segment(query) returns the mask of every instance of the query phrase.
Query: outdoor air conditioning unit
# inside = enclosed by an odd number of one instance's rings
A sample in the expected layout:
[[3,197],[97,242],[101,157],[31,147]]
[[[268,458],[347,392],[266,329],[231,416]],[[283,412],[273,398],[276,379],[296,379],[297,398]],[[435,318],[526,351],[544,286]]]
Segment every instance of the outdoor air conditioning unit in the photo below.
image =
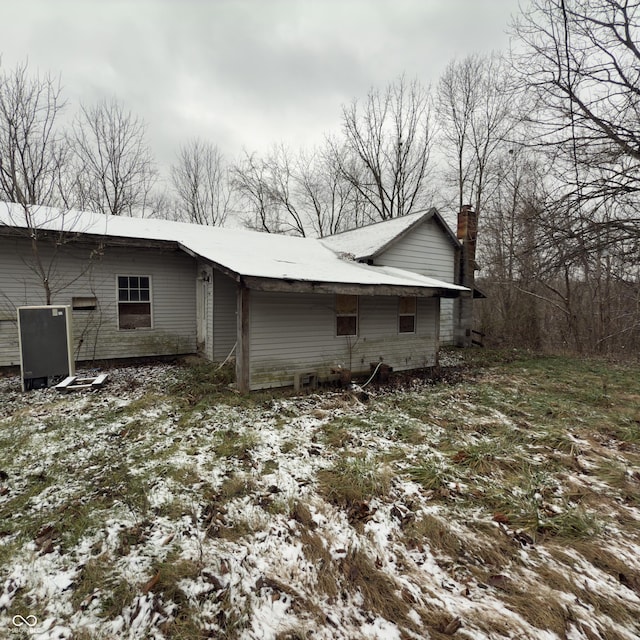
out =
[[75,374],[75,365],[73,357],[72,324],[71,308],[67,306],[50,306],[26,306],[17,308],[21,364],[22,391],[46,387],[54,383],[58,379]]

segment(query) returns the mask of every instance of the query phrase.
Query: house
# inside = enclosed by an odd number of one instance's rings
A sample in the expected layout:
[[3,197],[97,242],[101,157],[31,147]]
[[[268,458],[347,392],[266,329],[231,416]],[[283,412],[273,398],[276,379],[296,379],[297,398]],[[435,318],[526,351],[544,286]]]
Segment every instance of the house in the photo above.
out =
[[[428,211],[416,213],[373,224],[337,234],[322,239],[323,244],[334,251],[352,254],[354,259],[371,265],[390,266],[432,277],[448,282],[458,282],[461,245],[456,236],[435,208]],[[454,299],[446,298],[441,301],[440,310],[440,344],[454,344]]]
[[440,309],[440,345],[472,346],[473,320],[473,299],[487,297],[475,284],[475,271],[479,268],[475,260],[477,227],[477,216],[470,205],[464,205],[458,215],[456,235],[435,208],[362,227],[323,238],[322,242],[332,250],[351,254],[354,259],[371,265],[392,266],[461,285],[472,291],[473,295],[442,299]]
[[441,320],[441,300],[446,311],[449,300],[468,295],[469,290],[454,283],[456,241],[435,210],[379,224],[322,240],[276,235],[161,220],[120,217],[36,207],[26,212],[16,204],[0,204],[0,367],[20,364],[15,307],[45,303],[47,289],[52,304],[72,306],[76,361],[199,353],[210,360],[221,361],[234,354],[238,389],[243,391],[289,385],[302,377],[321,378],[340,368],[363,373],[374,363],[383,362],[397,371],[435,365],[442,326],[450,327],[448,316]]

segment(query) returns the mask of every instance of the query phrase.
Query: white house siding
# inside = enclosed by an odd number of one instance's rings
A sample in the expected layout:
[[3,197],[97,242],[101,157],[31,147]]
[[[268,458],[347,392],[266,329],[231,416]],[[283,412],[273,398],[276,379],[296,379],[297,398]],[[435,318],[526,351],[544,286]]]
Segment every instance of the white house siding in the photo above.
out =
[[419,299],[417,310],[417,334],[398,334],[398,297],[359,297],[359,336],[355,338],[337,337],[335,333],[334,295],[313,294],[269,293],[253,291],[251,295],[250,336],[251,389],[292,385],[295,372],[316,370],[322,375],[339,366],[358,372],[369,371],[370,363],[383,361],[397,371],[434,365],[437,352],[437,335],[438,299]]
[[[96,296],[98,305],[96,311],[73,311],[74,341],[74,355],[76,360],[85,360],[193,353],[196,349],[196,263],[192,258],[179,252],[154,249],[105,247],[102,256],[88,260],[90,248],[68,244],[60,251],[52,281],[54,289],[60,284],[67,284],[64,289],[53,294],[52,304],[71,305],[73,296]],[[0,238],[0,366],[19,365],[19,353],[15,315],[15,306],[44,304],[44,294],[37,278],[29,266],[33,261],[28,242],[20,239]],[[116,277],[117,274],[151,276],[152,317],[153,327],[148,329],[119,330],[117,318],[117,290]],[[45,265],[49,262],[51,254],[47,246],[42,244],[41,251]]]
[[[451,242],[446,236],[442,229],[434,220],[430,219],[417,226],[374,260],[375,264],[400,268],[440,279],[450,283],[454,282],[455,249]],[[441,300],[440,340],[441,344],[453,344],[454,336],[453,328],[454,322],[453,309],[454,301],[447,299]]]
[[236,294],[237,286],[234,280],[214,268],[214,307],[213,311],[214,361],[224,361],[235,345],[237,336],[237,303]]

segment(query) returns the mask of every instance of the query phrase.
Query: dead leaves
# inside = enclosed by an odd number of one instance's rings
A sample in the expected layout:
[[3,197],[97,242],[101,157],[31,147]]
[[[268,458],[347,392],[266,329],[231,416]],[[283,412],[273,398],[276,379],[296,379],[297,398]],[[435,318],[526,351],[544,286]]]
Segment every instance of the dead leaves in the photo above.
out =
[[364,501],[358,501],[349,505],[347,512],[347,517],[349,522],[352,526],[358,524],[365,524],[372,520],[377,510],[376,508],[371,508],[368,502]]
[[156,586],[160,579],[160,571],[158,571],[144,586],[142,589],[142,593],[146,594],[153,590],[154,587]]
[[446,635],[454,635],[462,626],[462,622],[459,617],[455,617],[446,624],[441,625],[440,631]]
[[53,552],[55,547],[54,543],[60,535],[53,525],[47,525],[38,532],[34,541],[37,549],[43,554],[49,554]]

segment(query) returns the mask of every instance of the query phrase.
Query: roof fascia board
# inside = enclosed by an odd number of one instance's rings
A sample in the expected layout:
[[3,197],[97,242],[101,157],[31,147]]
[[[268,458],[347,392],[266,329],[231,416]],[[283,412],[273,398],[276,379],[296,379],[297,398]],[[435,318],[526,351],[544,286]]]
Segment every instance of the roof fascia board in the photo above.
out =
[[[101,234],[89,233],[80,231],[47,229],[36,227],[41,240],[46,241],[48,236],[58,238],[62,235],[66,242],[77,244],[86,243],[100,243],[106,246],[120,247],[127,246],[138,248],[168,248],[172,250],[177,250],[181,248],[178,242],[173,240],[163,240]],[[0,224],[0,236],[15,238],[31,239],[31,230],[27,227],[19,227]]]
[[[461,249],[461,244],[452,230],[436,208],[432,207],[421,216],[418,217],[414,222],[388,241],[377,250],[367,255],[356,256],[358,260],[362,261],[376,258],[382,254],[413,231],[418,226],[429,219],[433,218],[447,236],[449,240],[456,249]],[[376,224],[383,224],[389,221],[382,221],[369,226],[373,226]],[[368,227],[360,227],[361,230]],[[350,233],[348,231],[341,233]]]
[[[76,244],[98,242],[106,246],[159,249],[181,250],[193,258],[202,260],[210,264],[215,268],[237,282],[240,280],[240,274],[195,252],[181,243],[174,240],[152,240],[134,237],[97,234],[83,232],[63,231],[67,240]],[[29,239],[29,229],[7,225],[0,225],[0,236],[15,238]],[[43,229],[43,241],[48,233],[55,234],[60,232]]]
[[456,249],[460,249],[462,247],[462,243],[460,241],[457,237],[455,233],[447,223],[437,209],[434,208],[434,218],[439,224],[443,230],[447,235],[449,239]]
[[424,298],[434,298],[438,297],[451,298],[464,297],[470,294],[469,290],[455,290],[433,287],[434,288],[393,285],[366,285],[354,283],[339,283],[284,280],[251,276],[243,276],[242,280],[248,288],[259,291],[268,292],[335,294],[378,296],[412,296]]

